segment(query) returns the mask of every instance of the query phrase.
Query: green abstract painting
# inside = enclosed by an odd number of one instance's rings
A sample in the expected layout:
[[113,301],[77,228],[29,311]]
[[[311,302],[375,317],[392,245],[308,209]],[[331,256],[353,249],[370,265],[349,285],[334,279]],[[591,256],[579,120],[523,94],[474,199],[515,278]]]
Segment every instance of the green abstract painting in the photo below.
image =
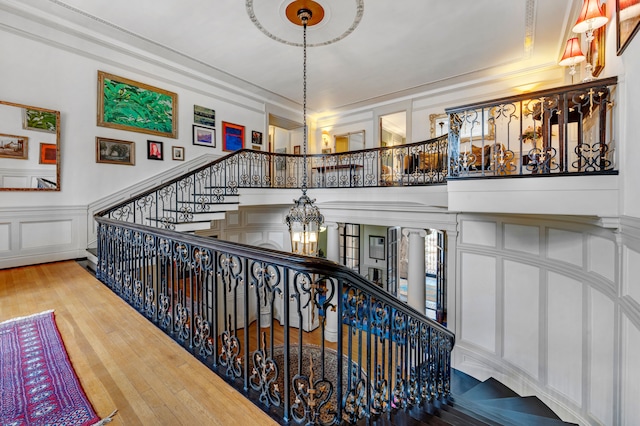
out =
[[177,94],[141,83],[99,71],[98,76],[99,83],[98,104],[98,125],[100,126],[177,138]]

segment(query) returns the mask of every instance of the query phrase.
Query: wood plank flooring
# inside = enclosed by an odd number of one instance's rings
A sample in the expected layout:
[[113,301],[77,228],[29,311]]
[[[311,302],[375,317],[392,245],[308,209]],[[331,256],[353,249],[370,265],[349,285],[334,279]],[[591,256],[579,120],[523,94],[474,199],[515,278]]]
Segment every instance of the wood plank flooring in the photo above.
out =
[[38,265],[0,270],[0,321],[54,309],[57,324],[71,361],[86,393],[99,416],[105,417],[117,408],[118,413],[109,425],[276,425],[274,421],[125,303],[74,261]]

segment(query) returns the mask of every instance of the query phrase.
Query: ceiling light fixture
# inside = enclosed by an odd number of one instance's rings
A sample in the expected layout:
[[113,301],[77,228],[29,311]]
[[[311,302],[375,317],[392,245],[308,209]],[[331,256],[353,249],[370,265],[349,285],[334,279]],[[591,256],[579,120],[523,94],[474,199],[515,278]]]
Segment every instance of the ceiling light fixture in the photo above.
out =
[[303,26],[303,160],[302,195],[298,200],[294,200],[294,204],[285,218],[290,233],[292,252],[296,254],[310,256],[317,256],[318,250],[318,239],[321,226],[325,220],[317,207],[313,204],[315,200],[310,199],[307,195],[307,148],[308,140],[307,115],[307,26],[319,23],[324,16],[324,11],[321,5],[311,0],[296,0],[287,6],[286,13],[288,19],[295,24]]
[[567,42],[564,53],[559,63],[560,66],[570,66],[570,73],[573,84],[573,77],[576,72],[576,65],[581,62],[585,61],[585,57],[581,50],[579,40],[576,36],[566,41]]

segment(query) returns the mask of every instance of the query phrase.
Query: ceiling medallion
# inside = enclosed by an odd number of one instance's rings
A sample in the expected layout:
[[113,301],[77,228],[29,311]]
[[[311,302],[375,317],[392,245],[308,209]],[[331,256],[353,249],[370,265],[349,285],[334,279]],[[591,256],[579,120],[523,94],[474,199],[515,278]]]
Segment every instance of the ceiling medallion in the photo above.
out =
[[[303,47],[299,40],[299,29],[295,32],[288,32],[286,26],[281,25],[283,21],[298,26],[302,26],[298,13],[300,9],[307,9],[311,11],[311,17],[306,25],[310,27],[316,26],[313,42],[307,43],[307,47],[317,47],[332,44],[345,38],[357,28],[362,18],[364,10],[364,0],[353,0],[353,3],[345,0],[285,0],[287,7],[282,7],[278,10],[274,10],[272,0],[267,7],[264,0],[245,0],[247,13],[255,26],[264,34],[271,39],[290,46]],[[332,19],[332,14],[339,16],[346,14],[354,13],[353,22],[344,24],[345,19]],[[344,30],[336,27],[342,25]],[[344,8],[350,9],[347,13]]]

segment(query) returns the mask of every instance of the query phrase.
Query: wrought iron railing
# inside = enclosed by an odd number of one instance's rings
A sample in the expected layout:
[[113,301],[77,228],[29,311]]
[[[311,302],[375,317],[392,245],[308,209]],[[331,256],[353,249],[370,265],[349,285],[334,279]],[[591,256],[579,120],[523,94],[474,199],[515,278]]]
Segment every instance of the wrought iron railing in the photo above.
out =
[[[221,158],[112,207],[97,214],[126,222],[143,224],[168,229],[181,230],[180,225],[201,223],[203,227],[208,227],[209,220],[222,218],[217,213],[238,202],[233,199],[241,188],[298,188],[302,186],[304,156],[242,150]],[[308,188],[354,188],[388,186],[403,186],[441,184],[446,182],[448,162],[447,157],[447,137],[443,136],[431,140],[398,146],[335,154],[307,155]]]
[[[141,314],[280,422],[326,425],[357,422],[362,419],[388,415],[393,410],[421,406],[429,408],[446,401],[450,392],[450,355],[455,341],[452,333],[346,268],[326,260],[294,256],[284,253],[120,221],[98,216],[98,252],[97,277]],[[338,342],[327,342],[327,332],[332,329]]]
[[442,120],[441,127],[447,122],[449,126],[449,155],[452,160],[449,178],[494,176],[616,173],[615,137],[613,131],[617,77],[604,79],[459,107],[446,109],[449,118]]

